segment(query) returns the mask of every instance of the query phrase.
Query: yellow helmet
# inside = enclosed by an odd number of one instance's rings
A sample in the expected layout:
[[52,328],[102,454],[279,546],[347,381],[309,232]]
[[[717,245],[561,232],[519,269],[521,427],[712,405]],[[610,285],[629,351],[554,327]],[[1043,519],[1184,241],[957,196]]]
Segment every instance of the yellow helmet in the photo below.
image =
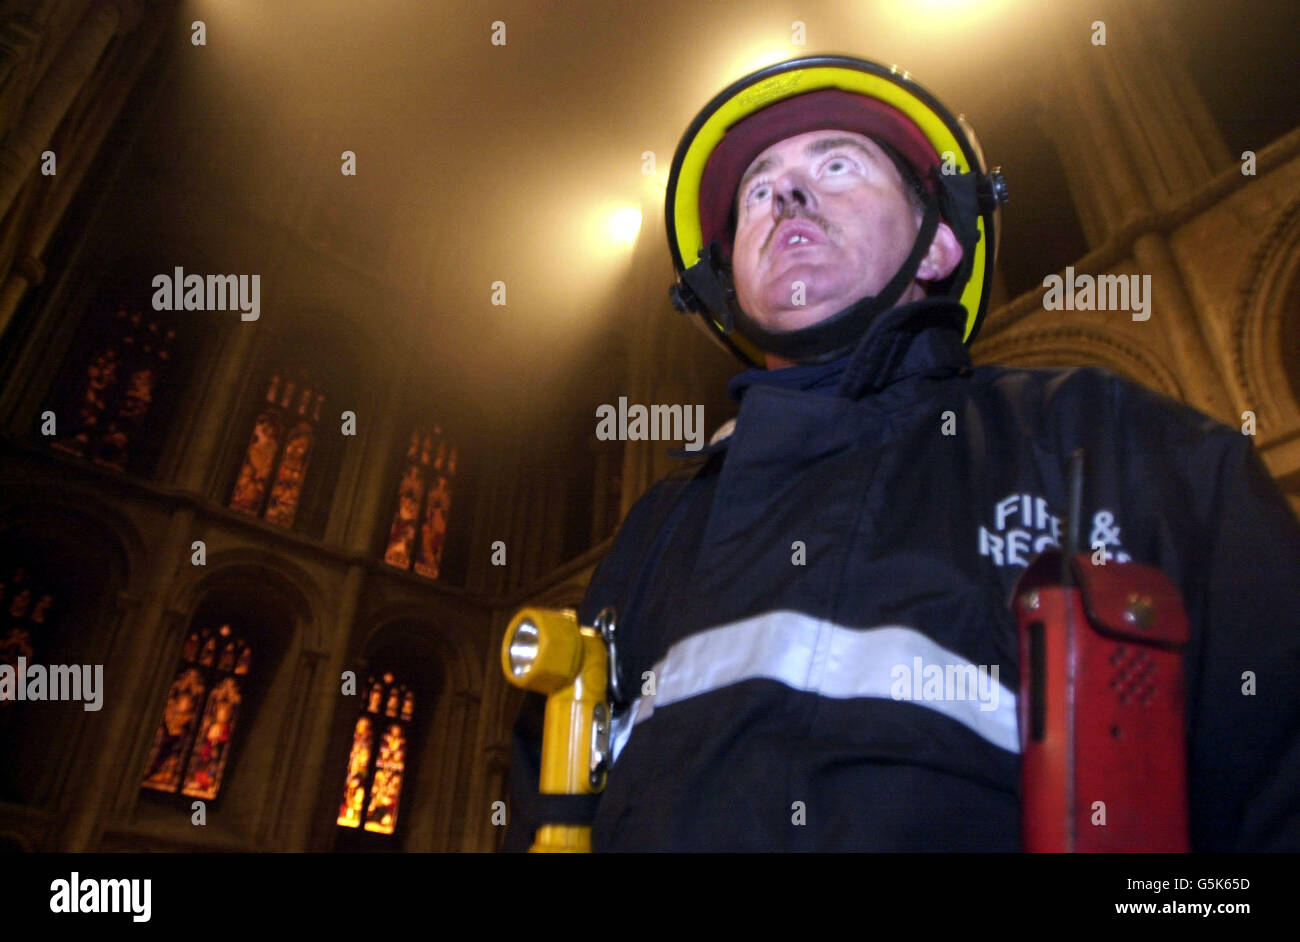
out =
[[[976,135],[962,115],[954,116],[903,71],[849,56],[824,55],[794,59],[758,70],[732,84],[709,102],[690,124],[677,149],[669,176],[665,208],[668,239],[677,278],[670,295],[677,310],[695,312],[710,336],[748,365],[762,364],[764,350],[800,360],[841,348],[861,334],[874,316],[893,305],[910,284],[940,219],[949,224],[963,249],[962,261],[951,275],[937,284],[937,289],[958,301],[967,311],[963,341],[973,341],[986,312],[998,242],[999,205],[1007,200],[1006,181],[999,169],[988,170]],[[812,130],[849,130],[875,139],[916,188],[927,208],[914,249],[893,280],[879,292],[814,325],[792,331],[770,332],[748,317],[736,302],[730,264],[736,190],[744,172],[755,157],[774,143]]]

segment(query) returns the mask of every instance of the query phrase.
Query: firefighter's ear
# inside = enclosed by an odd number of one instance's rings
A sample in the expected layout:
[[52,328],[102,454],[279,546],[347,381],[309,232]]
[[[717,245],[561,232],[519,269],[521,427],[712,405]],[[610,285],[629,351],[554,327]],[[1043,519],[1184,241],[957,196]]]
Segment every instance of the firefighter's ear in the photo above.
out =
[[951,228],[946,222],[939,222],[929,249],[918,268],[917,279],[923,281],[940,281],[952,274],[962,258],[962,248]]

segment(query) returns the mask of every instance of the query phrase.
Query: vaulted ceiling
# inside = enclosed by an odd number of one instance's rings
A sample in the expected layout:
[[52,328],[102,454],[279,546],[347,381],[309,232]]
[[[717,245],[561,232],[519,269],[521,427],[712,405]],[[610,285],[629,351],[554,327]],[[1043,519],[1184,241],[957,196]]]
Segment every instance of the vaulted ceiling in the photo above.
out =
[[[419,297],[430,362],[468,383],[507,373],[533,376],[538,400],[597,357],[630,309],[662,317],[671,270],[666,246],[642,245],[637,265],[657,265],[661,277],[630,278],[634,247],[607,236],[605,226],[618,209],[643,210],[642,237],[662,241],[662,187],[678,138],[695,112],[723,86],[753,68],[806,52],[845,52],[900,65],[978,128],[991,163],[1004,165],[1013,189],[1002,242],[1003,275],[1013,296],[1085,251],[1048,133],[1033,117],[1034,88],[1053,80],[1055,38],[1105,17],[1105,0],[657,0],[498,0],[490,5],[413,0],[184,0],[180,21],[204,20],[208,45],[195,48],[184,33],[169,37],[169,80],[138,158],[195,181],[196,188],[266,219],[292,220],[303,177],[319,181],[333,226],[349,234],[356,263]],[[1262,145],[1300,123],[1300,98],[1286,71],[1293,67],[1300,6],[1286,0],[1250,3],[1249,8],[1192,0],[1151,0],[1153,12],[1168,19],[1231,149]],[[485,381],[479,394],[490,414],[518,408],[517,389],[493,402],[493,384]],[[357,153],[357,176],[339,174],[340,153]],[[492,306],[490,285],[506,282],[508,305]],[[195,204],[196,231],[207,212],[229,211],[208,201]],[[632,285],[660,285],[652,297],[628,297]],[[493,45],[495,21],[503,22],[505,45]],[[655,173],[645,174],[647,152],[654,152]],[[801,22],[806,46],[791,44]]]

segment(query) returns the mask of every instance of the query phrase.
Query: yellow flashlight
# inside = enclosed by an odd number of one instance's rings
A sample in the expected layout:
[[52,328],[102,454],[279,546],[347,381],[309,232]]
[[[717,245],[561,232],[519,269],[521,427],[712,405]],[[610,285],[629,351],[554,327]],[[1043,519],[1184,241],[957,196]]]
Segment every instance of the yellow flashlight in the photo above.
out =
[[[612,614],[606,609],[600,620],[605,631],[579,625],[575,611],[525,607],[515,614],[506,630],[501,652],[503,670],[510,684],[547,695],[543,731],[539,790],[542,795],[592,795],[603,791],[610,744],[610,718],[608,695],[610,655],[605,643],[612,635]],[[590,824],[541,824],[530,852],[591,852]]]

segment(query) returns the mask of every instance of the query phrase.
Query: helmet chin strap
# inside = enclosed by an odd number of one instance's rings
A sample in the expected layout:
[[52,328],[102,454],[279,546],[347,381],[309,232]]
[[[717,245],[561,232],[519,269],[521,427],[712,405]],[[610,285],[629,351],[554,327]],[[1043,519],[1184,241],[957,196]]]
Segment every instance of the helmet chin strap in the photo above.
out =
[[[838,312],[812,325],[789,331],[769,331],[743,311],[737,301],[730,267],[724,259],[719,244],[714,242],[700,252],[701,260],[685,273],[684,281],[706,307],[719,314],[724,330],[737,329],[760,349],[796,362],[807,363],[823,362],[850,351],[876,317],[894,306],[912,283],[931,244],[942,215],[942,205],[949,196],[946,183],[937,172],[932,172],[934,195],[927,194],[924,213],[916,239],[909,254],[893,277],[877,295],[864,297]],[[963,251],[964,263],[970,253]]]
[[771,331],[762,326],[735,304],[734,316],[738,329],[760,349],[797,362],[814,362],[851,349],[878,315],[895,306],[900,298],[913,282],[932,241],[941,217],[938,200],[930,199],[911,251],[891,280],[876,295],[864,297],[838,312],[812,325],[789,331]]

